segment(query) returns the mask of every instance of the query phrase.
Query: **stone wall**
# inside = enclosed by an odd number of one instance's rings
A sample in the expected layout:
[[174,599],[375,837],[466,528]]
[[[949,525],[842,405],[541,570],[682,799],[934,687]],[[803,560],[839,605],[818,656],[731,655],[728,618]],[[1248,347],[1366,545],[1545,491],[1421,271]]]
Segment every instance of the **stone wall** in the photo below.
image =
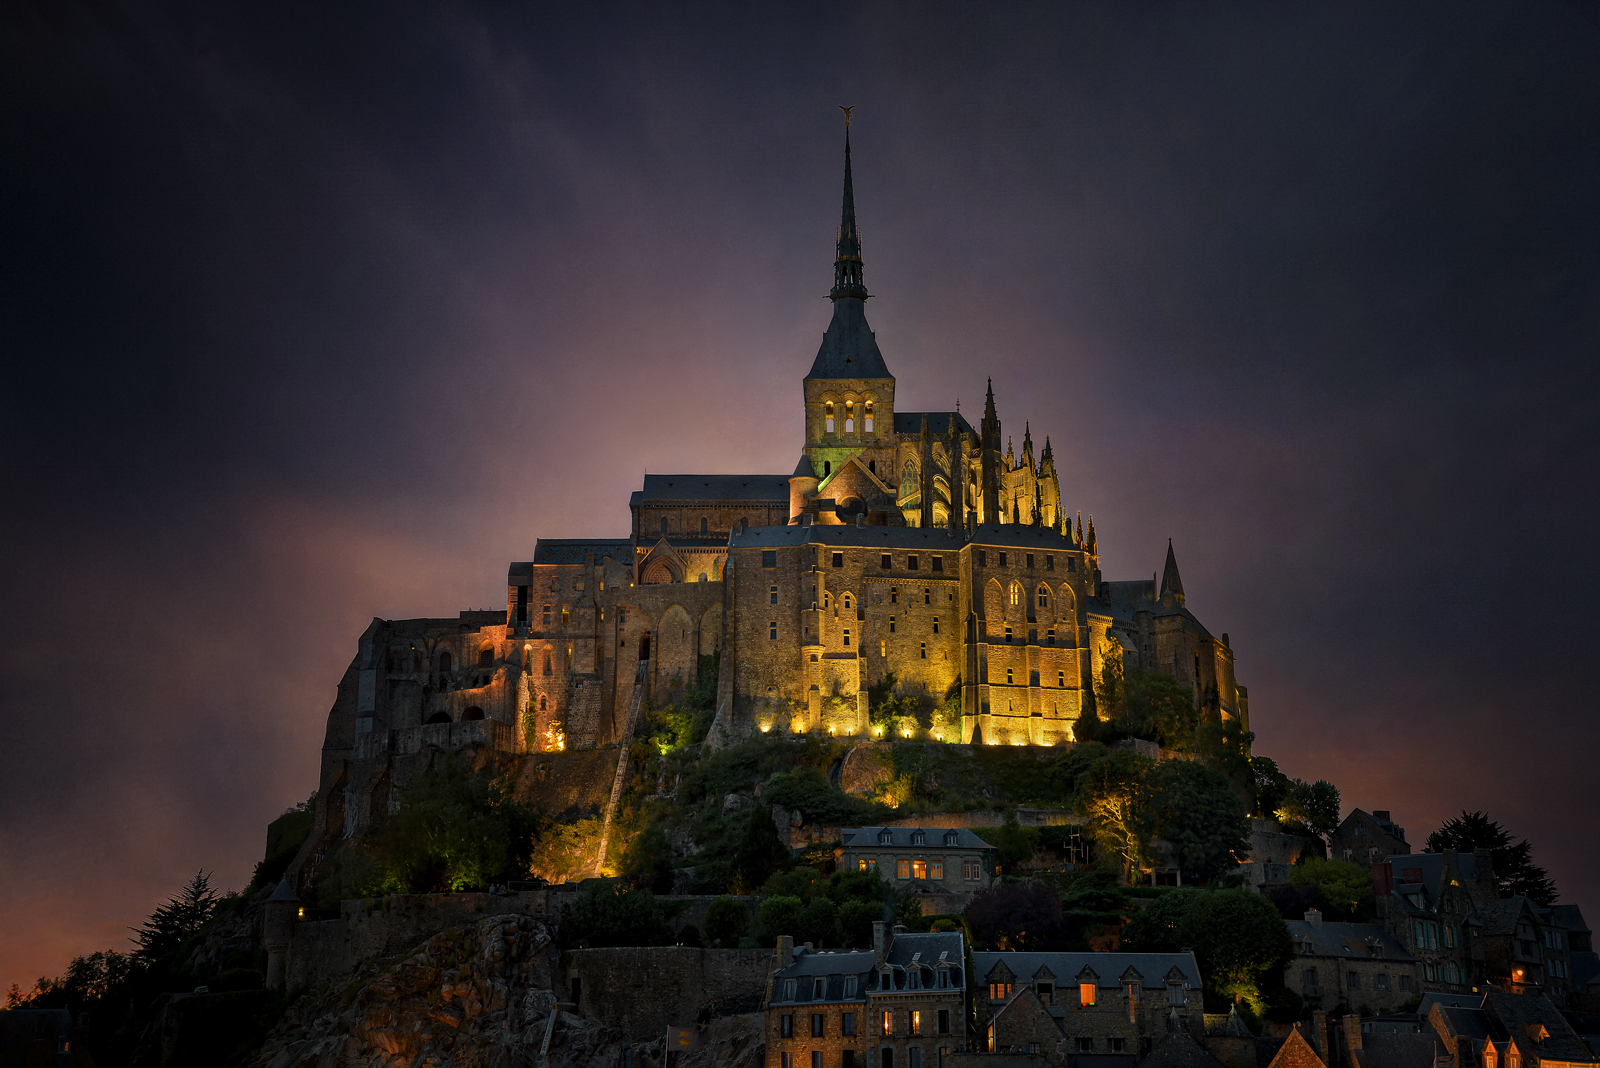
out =
[[518,800],[553,815],[576,811],[591,813],[599,812],[609,795],[616,769],[618,751],[611,749],[531,753],[526,757],[514,791]]
[[425,940],[449,928],[474,924],[487,916],[509,914],[544,917],[549,909],[545,890],[503,895],[465,894],[395,895],[385,898],[343,901],[339,919],[298,922],[292,929],[287,965],[287,982],[290,989],[313,986],[321,982],[345,978],[361,961],[407,952]]
[[576,996],[578,1014],[623,1030],[636,1040],[660,1037],[668,1026],[687,1026],[713,1018],[757,1011],[762,1003],[774,958],[771,949],[706,949],[685,947],[575,949],[564,956],[560,992],[571,1001]]

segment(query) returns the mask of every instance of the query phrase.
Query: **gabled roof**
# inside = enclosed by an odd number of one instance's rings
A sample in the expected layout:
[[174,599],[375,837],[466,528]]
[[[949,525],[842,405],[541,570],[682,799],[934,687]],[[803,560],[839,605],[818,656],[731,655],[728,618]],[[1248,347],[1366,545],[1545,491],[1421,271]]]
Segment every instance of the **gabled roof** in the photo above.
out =
[[1186,1031],[1170,1031],[1145,1059],[1139,1063],[1138,1068],[1223,1068],[1220,1062],[1203,1048]]
[[[861,848],[881,845],[879,837],[882,832],[890,833],[889,847],[916,848],[936,848],[991,849],[995,848],[967,828],[867,827],[857,828],[843,828],[842,833],[843,846]],[[922,844],[913,846],[913,834],[918,832],[924,834],[927,840]],[[951,834],[956,836],[954,843],[947,846],[945,836]]]
[[1514,933],[1516,923],[1526,913],[1530,920],[1537,920],[1532,904],[1527,898],[1519,895],[1507,899],[1479,902],[1476,908],[1476,915],[1483,926],[1485,935],[1508,935]]
[[[1519,995],[1491,989],[1484,995],[1484,1009],[1496,1020],[1496,1033],[1518,1042],[1519,1046],[1534,1053],[1542,1060],[1558,1060],[1594,1064],[1597,1058],[1584,1045],[1568,1021],[1547,997],[1540,995]],[[1530,1028],[1542,1027],[1548,1037],[1535,1045],[1529,1037]]]
[[896,434],[920,434],[922,419],[926,415],[931,437],[949,437],[952,418],[959,433],[974,434],[976,432],[962,414],[949,412],[898,412],[894,412],[894,430]]
[[1291,1031],[1267,1068],[1326,1068],[1325,1064],[1297,1028]]
[[1118,977],[1130,966],[1136,967],[1142,978],[1143,989],[1164,990],[1167,975],[1175,969],[1189,988],[1198,990],[1202,985],[1199,969],[1192,953],[1183,952],[1165,953],[1021,952],[976,951],[972,954],[975,983],[987,983],[991,971],[1002,965],[1014,976],[1031,976],[1044,966],[1058,977],[1072,977],[1069,982],[1079,982],[1078,976],[1087,968],[1095,975],[1098,987],[1119,988],[1122,984]]
[[904,932],[893,935],[886,961],[889,965],[903,968],[912,963],[931,968],[937,966],[942,961],[959,968],[964,962],[964,949],[963,936],[958,932],[920,933]]
[[1434,1068],[1436,1058],[1441,1049],[1436,1035],[1430,1031],[1419,1033],[1401,1033],[1373,1031],[1362,1035],[1362,1050],[1353,1051],[1358,1068]]
[[[1421,853],[1388,856],[1384,859],[1390,863],[1396,883],[1408,882],[1406,875],[1407,869],[1414,869],[1421,875],[1420,884],[1425,888],[1430,901],[1437,902],[1444,874],[1446,857],[1441,853]],[[1475,858],[1471,852],[1459,852],[1457,856],[1456,865],[1457,873],[1463,882],[1473,882],[1476,878]]]

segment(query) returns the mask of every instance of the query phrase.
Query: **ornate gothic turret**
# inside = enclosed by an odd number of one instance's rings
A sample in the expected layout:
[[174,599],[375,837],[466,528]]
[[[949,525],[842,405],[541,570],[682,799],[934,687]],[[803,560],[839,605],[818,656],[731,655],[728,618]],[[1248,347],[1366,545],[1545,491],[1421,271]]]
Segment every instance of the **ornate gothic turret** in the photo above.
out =
[[836,248],[835,281],[829,297],[835,301],[845,298],[868,299],[869,295],[864,284],[860,237],[855,215],[849,134],[849,121],[847,117],[846,127],[845,164],[842,214]]

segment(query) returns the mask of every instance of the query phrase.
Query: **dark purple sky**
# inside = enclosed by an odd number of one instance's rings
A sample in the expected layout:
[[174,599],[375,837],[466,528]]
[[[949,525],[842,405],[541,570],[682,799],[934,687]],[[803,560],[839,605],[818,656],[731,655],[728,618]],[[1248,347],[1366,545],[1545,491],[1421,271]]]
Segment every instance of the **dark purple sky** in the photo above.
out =
[[1448,814],[1479,806],[1530,839],[1568,898],[1600,910],[1594,663],[1596,469],[1600,464],[1600,6],[1576,4],[1300,5],[550,5],[145,5],[42,3],[8,7],[0,33],[1,440],[8,486],[0,526],[0,985],[60,971],[71,954],[124,944],[124,930],[200,866],[242,886],[274,816],[312,791],[326,708],[367,620],[500,605],[506,561],[527,558],[537,537],[624,535],[627,495],[646,471],[790,470],[801,439],[801,382],[825,325],[840,190],[840,103],[858,105],[853,137],[871,319],[906,410],[979,405],[990,374],[1007,432],[1052,437],[1068,508],[1094,513],[1108,577],[1150,575],[1173,537],[1192,608],[1236,649],[1262,752],[1296,776],[1332,778],[1350,806],[1391,809],[1416,845]]

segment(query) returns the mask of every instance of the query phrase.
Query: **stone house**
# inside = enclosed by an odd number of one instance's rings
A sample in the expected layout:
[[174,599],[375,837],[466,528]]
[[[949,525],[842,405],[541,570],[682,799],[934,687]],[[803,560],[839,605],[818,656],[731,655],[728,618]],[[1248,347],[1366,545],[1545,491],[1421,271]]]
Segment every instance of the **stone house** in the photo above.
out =
[[1587,1068],[1600,1063],[1594,1052],[1586,1046],[1561,1011],[1546,997],[1536,994],[1516,994],[1490,989],[1477,1005],[1435,1003],[1429,1010],[1426,1022],[1451,1060],[1453,1068]]
[[1381,924],[1325,923],[1319,910],[1307,910],[1304,920],[1286,922],[1297,954],[1285,971],[1285,986],[1300,993],[1309,1009],[1329,1011],[1341,1005],[1381,1014],[1394,1012],[1419,993],[1418,962]]
[[[1541,909],[1519,894],[1507,899],[1479,903],[1477,914],[1484,948],[1487,983],[1514,994],[1544,993],[1558,1004],[1564,1004],[1573,989],[1568,931],[1551,909]],[[1582,922],[1575,906],[1567,906],[1564,915],[1576,915],[1580,927]]]
[[961,933],[908,933],[904,927],[875,922],[872,951],[814,952],[810,946],[795,947],[791,936],[780,937],[765,1002],[766,1068],[944,1068],[952,1053],[967,1046],[965,945]]
[[1389,810],[1377,810],[1370,814],[1358,808],[1351,812],[1329,837],[1329,857],[1369,866],[1387,857],[1411,853],[1404,830],[1391,821]]
[[898,889],[908,887],[941,894],[972,893],[993,883],[995,849],[971,830],[961,828],[887,827],[844,828],[838,862],[840,871],[877,871]]
[[1180,1028],[1196,1035],[1205,1032],[1200,973],[1192,953],[1120,953],[974,952],[973,957],[976,1015],[981,1047],[989,1052],[1026,1051],[1043,1055],[1046,1063],[1065,1066],[1086,1057],[1126,1057],[1128,1064],[1149,1053],[1166,1032],[1175,1014]]
[[1387,931],[1416,961],[1421,992],[1464,994],[1479,991],[1485,982],[1485,950],[1476,908],[1497,898],[1497,889],[1488,851],[1482,849],[1473,854],[1447,852],[1390,856],[1371,866],[1377,918]]

